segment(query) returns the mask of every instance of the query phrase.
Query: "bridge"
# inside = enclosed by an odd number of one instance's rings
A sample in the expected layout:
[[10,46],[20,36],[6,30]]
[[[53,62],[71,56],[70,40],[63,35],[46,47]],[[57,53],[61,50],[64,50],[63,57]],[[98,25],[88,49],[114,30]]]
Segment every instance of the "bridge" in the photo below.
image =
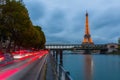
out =
[[95,50],[99,53],[103,54],[107,53],[108,49],[108,48],[106,44],[100,44],[90,45],[76,44],[47,44],[45,45],[46,49],[50,49],[48,50],[53,51],[53,54],[58,53],[58,54],[61,53],[61,55],[64,50],[78,51],[76,52],[82,51],[84,55],[85,54],[91,54],[93,50],[94,52]]
[[80,47],[82,45],[80,44],[46,44],[45,46],[47,49],[54,50],[60,49],[65,50],[69,50],[75,47]]
[[89,45],[75,44],[47,44],[45,45],[46,49],[55,50],[89,50],[87,49],[92,50],[106,50],[107,49],[107,45],[105,44],[101,44]]
[[[83,49],[84,54],[89,54],[93,51],[96,50],[101,52],[99,53],[106,53],[108,49],[106,44],[100,44],[90,45],[76,44],[47,44],[46,43],[45,48],[50,50],[50,54],[52,55],[56,62],[58,62],[62,67],[63,65],[63,51],[65,50],[78,51],[76,50],[80,51],[78,50],[82,51]],[[57,70],[57,66],[59,65],[55,65],[55,69]],[[72,79],[68,79],[66,80],[70,80]],[[56,72],[57,74],[57,71]]]

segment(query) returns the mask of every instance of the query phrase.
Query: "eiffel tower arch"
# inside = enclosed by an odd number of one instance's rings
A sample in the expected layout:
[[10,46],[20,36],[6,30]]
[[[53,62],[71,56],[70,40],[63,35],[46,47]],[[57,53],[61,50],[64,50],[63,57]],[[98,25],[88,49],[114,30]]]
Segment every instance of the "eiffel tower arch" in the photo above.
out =
[[88,19],[88,13],[86,11],[86,16],[85,29],[84,39],[83,40],[82,45],[93,45],[94,44],[91,37],[90,32]]

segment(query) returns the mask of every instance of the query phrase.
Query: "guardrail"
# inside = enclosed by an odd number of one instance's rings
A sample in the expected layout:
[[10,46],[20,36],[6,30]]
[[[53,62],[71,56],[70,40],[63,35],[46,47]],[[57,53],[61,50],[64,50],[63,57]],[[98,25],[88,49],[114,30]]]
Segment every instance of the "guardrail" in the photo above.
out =
[[65,71],[65,70],[60,64],[59,66],[59,80],[72,80],[72,79],[69,72]]
[[73,80],[72,77],[71,77],[69,72],[64,69],[62,65],[58,64],[54,57],[51,55],[49,56],[51,56],[52,64],[54,67],[54,71],[56,75],[57,80]]

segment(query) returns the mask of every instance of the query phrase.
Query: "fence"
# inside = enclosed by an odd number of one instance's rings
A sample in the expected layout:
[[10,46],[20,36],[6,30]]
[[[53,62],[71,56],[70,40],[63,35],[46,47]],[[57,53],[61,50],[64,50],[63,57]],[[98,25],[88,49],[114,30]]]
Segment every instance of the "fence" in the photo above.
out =
[[69,72],[64,69],[62,65],[58,64],[58,63],[52,55],[50,55],[51,57],[52,62],[51,60],[52,64],[52,65],[54,69],[53,69],[56,75],[57,80],[73,80],[71,77]]

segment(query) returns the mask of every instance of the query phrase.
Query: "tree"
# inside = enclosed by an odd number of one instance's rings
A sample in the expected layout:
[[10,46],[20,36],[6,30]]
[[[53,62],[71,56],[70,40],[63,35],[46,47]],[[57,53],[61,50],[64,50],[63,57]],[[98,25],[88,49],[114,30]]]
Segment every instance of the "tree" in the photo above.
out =
[[39,49],[40,48],[44,48],[46,41],[45,35],[40,26],[34,26],[37,31],[39,31],[40,37]]
[[28,12],[24,5],[19,2],[15,1],[17,0],[11,0],[13,1],[8,0],[4,6],[3,5],[2,12],[2,17],[3,23],[2,23],[5,29],[9,34],[8,38],[9,36],[9,44],[7,48],[8,53],[10,50],[9,50],[11,46],[11,42],[15,41],[14,42],[15,44],[19,46],[20,42],[21,44],[21,39],[19,39],[23,37],[21,37],[23,32],[28,30],[26,29],[29,28],[31,25],[32,27],[32,24],[29,17]]
[[16,45],[17,46],[27,48],[33,48],[31,47],[38,48],[43,48],[46,41],[45,38],[44,32],[42,31],[40,26],[33,26],[33,25],[29,17],[28,11],[27,10],[24,5],[20,2],[15,0],[8,0],[4,6],[2,6],[2,13],[1,11],[2,16],[0,18],[1,22],[0,23],[0,28],[1,32],[0,34],[0,38],[3,38],[4,36],[4,40],[9,40],[9,43],[6,49],[6,51],[10,52],[12,42],[14,43],[14,49]]

